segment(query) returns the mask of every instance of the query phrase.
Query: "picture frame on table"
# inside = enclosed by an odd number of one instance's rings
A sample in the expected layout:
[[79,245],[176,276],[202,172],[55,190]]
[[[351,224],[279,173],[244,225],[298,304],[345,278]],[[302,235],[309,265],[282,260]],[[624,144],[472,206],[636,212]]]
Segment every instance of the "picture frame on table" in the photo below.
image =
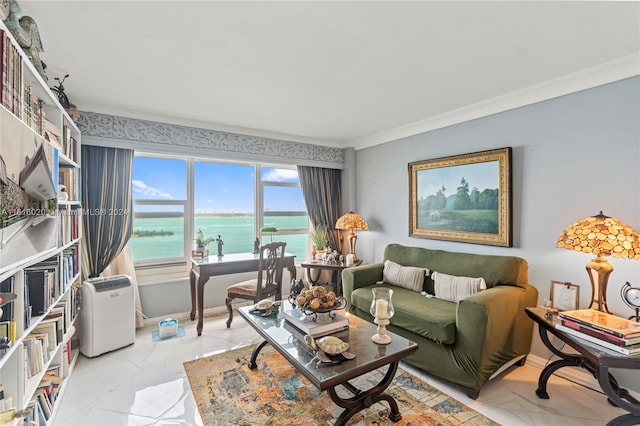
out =
[[561,311],[570,310],[575,310],[579,309],[579,285],[574,284],[567,282],[556,281],[552,280],[550,293],[551,307]]
[[408,163],[409,181],[409,237],[416,237],[495,246],[512,247],[512,178],[511,167],[512,147],[497,149]]

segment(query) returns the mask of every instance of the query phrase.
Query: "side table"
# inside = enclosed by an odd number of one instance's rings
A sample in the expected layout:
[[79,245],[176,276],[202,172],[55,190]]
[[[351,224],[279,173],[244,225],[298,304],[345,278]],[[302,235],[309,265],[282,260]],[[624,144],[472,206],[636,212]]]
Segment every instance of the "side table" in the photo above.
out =
[[[342,296],[342,278],[341,280],[342,271],[348,267],[342,262],[335,264],[325,264],[320,261],[306,261],[301,263],[301,265],[306,271],[306,276],[311,286],[320,284],[320,277],[322,276],[322,272],[326,270],[331,271],[331,280],[330,284],[332,285],[333,289],[337,296]],[[311,273],[313,269],[315,272]],[[315,278],[312,276],[315,275]]]
[[[552,353],[560,358],[549,364],[543,369],[540,375],[536,395],[542,399],[548,399],[547,383],[551,375],[561,367],[575,366],[583,368],[590,372],[595,377],[611,403],[631,413],[614,418],[606,425],[613,426],[640,425],[640,402],[630,395],[626,389],[620,387],[613,375],[609,372],[610,368],[640,370],[640,356],[625,356],[563,332],[555,327],[559,318],[555,315],[546,317],[546,308],[525,308],[527,315],[537,324],[542,342]],[[548,333],[552,334],[578,352],[578,354],[564,353],[552,345]]]

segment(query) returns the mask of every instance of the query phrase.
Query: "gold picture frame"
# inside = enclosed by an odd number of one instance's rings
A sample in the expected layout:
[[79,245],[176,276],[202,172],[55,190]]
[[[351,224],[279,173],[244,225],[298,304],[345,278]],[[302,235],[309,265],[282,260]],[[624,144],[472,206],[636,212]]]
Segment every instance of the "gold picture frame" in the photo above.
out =
[[561,311],[568,310],[575,310],[579,309],[579,286],[568,282],[553,281],[552,279],[550,293],[551,307]]
[[409,179],[409,237],[424,238],[507,247],[512,247],[512,209],[511,147],[408,163]]

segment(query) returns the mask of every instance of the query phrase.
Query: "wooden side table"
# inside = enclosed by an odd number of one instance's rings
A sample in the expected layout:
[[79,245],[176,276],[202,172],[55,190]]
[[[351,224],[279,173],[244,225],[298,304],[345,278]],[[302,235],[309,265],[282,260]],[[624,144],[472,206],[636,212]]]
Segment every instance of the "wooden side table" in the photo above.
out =
[[[331,271],[331,280],[330,284],[332,285],[333,289],[337,296],[342,296],[342,278],[341,280],[342,271],[348,267],[342,262],[334,265],[321,263],[323,261],[306,261],[300,264],[306,271],[306,276],[311,286],[321,284],[320,279],[322,275],[322,272],[326,270]],[[315,272],[311,273],[313,269]]]
[[[626,389],[621,388],[608,369],[613,368],[640,370],[640,356],[627,356],[614,352],[559,330],[555,326],[559,321],[557,315],[546,316],[546,308],[525,308],[527,315],[538,324],[541,339],[545,345],[554,354],[560,358],[549,364],[543,369],[540,375],[536,395],[542,399],[548,399],[547,383],[551,375],[561,367],[575,366],[583,368],[592,373],[608,397],[610,402],[631,413],[614,418],[606,425],[610,426],[635,425],[640,424],[640,402],[630,395]],[[571,354],[563,352],[553,346],[549,338],[548,333],[552,334],[578,352],[578,354]]]

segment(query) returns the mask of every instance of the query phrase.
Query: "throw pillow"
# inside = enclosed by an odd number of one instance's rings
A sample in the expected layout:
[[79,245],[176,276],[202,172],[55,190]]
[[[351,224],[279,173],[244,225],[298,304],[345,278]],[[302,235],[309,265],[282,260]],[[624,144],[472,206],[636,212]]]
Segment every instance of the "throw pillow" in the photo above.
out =
[[419,292],[423,291],[424,277],[430,272],[425,268],[414,267],[408,266],[404,266],[389,260],[384,261],[383,278],[384,282]]
[[434,281],[435,297],[453,302],[458,302],[463,299],[480,291],[486,289],[486,283],[483,277],[476,278],[456,276],[446,274],[437,272],[434,271],[431,275]]

